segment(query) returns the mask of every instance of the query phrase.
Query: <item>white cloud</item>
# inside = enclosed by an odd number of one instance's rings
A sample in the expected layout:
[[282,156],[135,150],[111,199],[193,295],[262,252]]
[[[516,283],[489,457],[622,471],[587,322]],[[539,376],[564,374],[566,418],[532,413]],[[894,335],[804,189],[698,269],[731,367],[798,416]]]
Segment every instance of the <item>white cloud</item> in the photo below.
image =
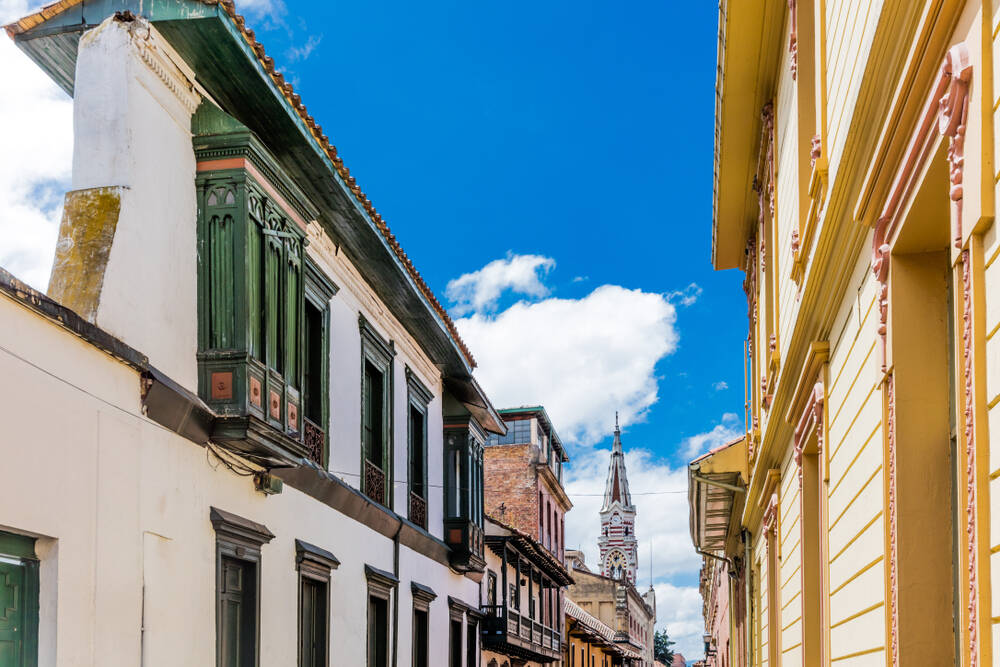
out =
[[[0,96],[0,142],[5,156],[0,161],[0,265],[36,288],[46,290],[53,257],[64,191],[69,187],[72,156],[72,101],[24,54],[4,35],[0,39],[0,85],[7,92]],[[20,0],[0,0],[0,24],[15,20],[38,8],[43,3]]]
[[555,260],[539,255],[524,255],[508,254],[507,258],[495,260],[476,271],[465,274],[449,282],[446,288],[446,297],[455,304],[453,311],[459,315],[474,312],[491,311],[495,309],[497,302],[504,292],[508,291],[533,297],[543,297],[549,295],[549,290],[540,280],[555,267]]
[[704,290],[695,283],[691,283],[682,290],[674,291],[668,294],[667,299],[673,303],[677,303],[685,307],[693,305],[698,299]]
[[322,39],[322,35],[310,35],[304,43],[300,45],[290,47],[286,52],[286,57],[291,64],[308,58],[319,45]]
[[728,383],[724,381],[719,381],[713,384],[713,388],[717,391],[723,391],[728,389],[729,387]]
[[605,284],[579,300],[551,298],[535,303],[520,302],[495,315],[478,313],[456,321],[457,327],[479,360],[478,378],[497,407],[544,404],[562,438],[592,445],[611,432],[615,411],[620,411],[623,424],[634,423],[659,397],[654,365],[677,348],[676,310],[662,295]]
[[682,449],[683,456],[688,459],[693,459],[716,447],[727,443],[745,434],[744,425],[736,413],[724,413],[719,423],[709,431],[697,434],[686,439]]
[[658,617],[656,626],[658,630],[666,630],[670,639],[675,642],[673,649],[683,655],[688,663],[701,658],[704,652],[702,637],[704,633],[704,622],[702,614],[703,605],[699,589],[695,586],[675,586],[666,582],[657,582],[654,587],[656,593]]
[[[669,464],[656,460],[649,451],[629,446],[628,433],[623,435],[629,483],[637,509],[636,534],[639,541],[638,589],[643,593],[650,585],[650,554],[652,549],[652,578],[657,597],[658,629],[665,629],[688,660],[701,654],[700,638],[702,634],[701,599],[697,587],[678,586],[668,583],[668,579],[687,575],[695,582],[701,562],[692,545],[688,527],[687,474],[684,468],[672,468]],[[566,515],[566,547],[583,549],[587,565],[596,571],[598,565],[599,510],[601,506],[610,450],[582,450],[575,455],[565,473],[566,488],[575,507]],[[653,495],[649,492],[667,492]]]
[[287,10],[283,0],[237,0],[236,7],[239,13],[250,19],[260,19],[280,23]]

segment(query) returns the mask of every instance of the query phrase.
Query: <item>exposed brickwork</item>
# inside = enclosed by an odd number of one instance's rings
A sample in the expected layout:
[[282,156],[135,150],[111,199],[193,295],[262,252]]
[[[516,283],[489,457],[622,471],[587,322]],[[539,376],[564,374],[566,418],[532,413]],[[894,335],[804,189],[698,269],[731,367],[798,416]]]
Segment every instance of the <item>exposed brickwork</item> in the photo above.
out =
[[[539,541],[538,486],[534,464],[536,447],[530,444],[486,446],[484,457],[484,506],[487,513]],[[503,513],[499,508],[503,504]]]

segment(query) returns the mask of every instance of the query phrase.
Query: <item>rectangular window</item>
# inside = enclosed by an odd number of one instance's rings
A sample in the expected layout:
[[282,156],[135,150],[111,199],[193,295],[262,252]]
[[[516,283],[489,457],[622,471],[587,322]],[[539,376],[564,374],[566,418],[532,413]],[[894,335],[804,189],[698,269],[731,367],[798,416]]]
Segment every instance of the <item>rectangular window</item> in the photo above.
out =
[[487,602],[488,606],[493,607],[497,605],[497,583],[498,581],[497,576],[494,572],[490,571],[487,578]]
[[520,444],[527,444],[531,443],[531,419],[522,419],[518,420],[504,421],[508,429],[506,434],[502,436],[494,434],[489,437],[489,445]]
[[328,583],[304,578],[301,583],[300,594],[300,667],[324,667],[328,664],[327,659],[327,632]]
[[362,492],[374,501],[392,508],[392,467],[391,462],[392,438],[392,363],[395,353],[394,344],[386,341],[374,330],[363,316],[358,316],[362,343],[362,450],[361,454]]
[[409,505],[408,517],[412,522],[425,529],[427,528],[427,425],[428,405],[432,399],[431,393],[419,380],[411,369],[407,366],[406,375],[408,390],[408,476]]
[[411,590],[413,606],[412,667],[429,667],[429,609],[431,604],[437,596],[431,588],[416,582],[411,582]]
[[413,663],[414,667],[429,667],[428,634],[428,611],[418,609],[414,611],[413,648]]
[[216,621],[217,663],[218,667],[257,667],[259,657],[259,593],[261,547],[275,536],[263,525],[213,507],[210,510],[210,519],[216,531],[217,575],[216,581],[217,601]]
[[450,667],[462,667],[462,620],[450,619],[450,631],[449,642],[450,648],[449,652],[450,656],[449,663]]
[[471,617],[467,619],[466,630],[467,641],[466,644],[466,661],[467,667],[478,667],[479,663],[478,656],[478,625]]
[[328,463],[329,403],[329,356],[330,300],[337,290],[336,286],[325,277],[315,265],[307,260],[302,345],[303,352],[302,418],[301,430],[307,457],[325,469]]
[[[384,468],[384,437],[383,426],[385,418],[385,378],[383,374],[373,363],[366,361],[364,379],[364,433],[365,455],[366,460],[380,469]],[[382,502],[381,498],[377,499]]]
[[390,605],[398,584],[398,578],[392,573],[375,568],[369,565],[365,565],[365,572],[368,584],[368,625],[367,634],[368,654],[367,667],[388,667],[389,663],[390,629]]
[[331,570],[339,568],[339,561],[330,552],[300,540],[296,540],[296,562],[299,574],[299,667],[327,667],[329,660],[329,583]]
[[370,596],[368,611],[368,667],[388,667],[389,626],[388,621],[388,601],[375,596]]

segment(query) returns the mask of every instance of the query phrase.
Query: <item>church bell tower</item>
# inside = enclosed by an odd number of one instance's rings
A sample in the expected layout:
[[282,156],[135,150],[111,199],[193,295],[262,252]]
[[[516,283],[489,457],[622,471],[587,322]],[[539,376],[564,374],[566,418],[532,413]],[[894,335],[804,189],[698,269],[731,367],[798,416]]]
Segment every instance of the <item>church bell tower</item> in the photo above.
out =
[[608,577],[626,580],[635,586],[637,569],[637,543],[635,533],[635,523],[636,509],[631,500],[621,440],[621,435],[617,415],[611,457],[602,507],[600,511],[601,529],[599,540],[601,574]]

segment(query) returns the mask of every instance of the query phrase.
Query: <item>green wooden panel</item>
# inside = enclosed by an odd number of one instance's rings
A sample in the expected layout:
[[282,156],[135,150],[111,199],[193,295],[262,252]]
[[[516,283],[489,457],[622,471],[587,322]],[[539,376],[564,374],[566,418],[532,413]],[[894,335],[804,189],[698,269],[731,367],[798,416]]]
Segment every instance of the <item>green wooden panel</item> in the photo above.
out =
[[282,310],[281,305],[281,281],[283,245],[279,237],[269,234],[265,237],[265,301],[264,305],[266,326],[265,333],[266,361],[269,367],[281,373],[283,369],[282,348],[280,339]]
[[256,663],[256,629],[255,566],[251,563],[223,556],[219,597],[219,624],[218,651],[220,667],[254,667]]
[[247,226],[248,231],[247,242],[247,260],[245,264],[247,272],[247,292],[246,296],[247,312],[247,342],[249,355],[260,361],[264,361],[263,337],[265,313],[262,302],[263,288],[263,256],[262,223],[252,218]]
[[0,559],[0,667],[34,667],[37,663],[38,582],[37,560],[22,560],[3,555]]
[[299,241],[286,239],[285,244],[286,257],[285,306],[285,323],[286,363],[285,374],[288,385],[297,388],[301,388],[300,369],[300,337],[302,313],[302,291],[300,247]]
[[19,559],[37,559],[34,549],[35,545],[35,538],[0,531],[0,556],[6,556]]
[[327,667],[327,596],[327,583],[303,577],[302,582],[300,617],[300,667]]

